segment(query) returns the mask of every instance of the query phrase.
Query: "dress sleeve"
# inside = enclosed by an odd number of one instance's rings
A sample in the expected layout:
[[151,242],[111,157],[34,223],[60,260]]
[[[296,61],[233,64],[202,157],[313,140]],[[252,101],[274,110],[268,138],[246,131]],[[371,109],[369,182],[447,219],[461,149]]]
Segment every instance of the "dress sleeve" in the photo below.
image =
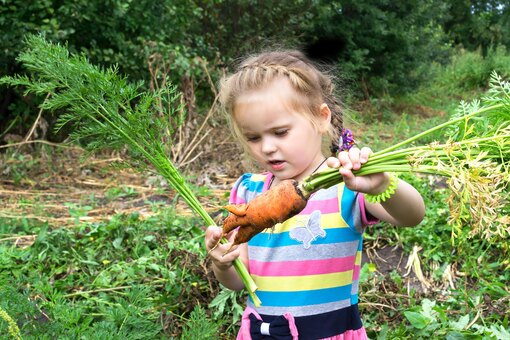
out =
[[352,191],[346,187],[344,187],[342,192],[341,203],[341,209],[343,218],[347,223],[351,229],[359,233],[363,233],[367,226],[375,224],[379,222],[379,220],[372,216],[366,211],[365,202],[364,196],[360,193]]
[[366,211],[365,203],[365,199],[363,194],[358,193],[358,200],[357,198],[359,208],[360,210],[360,215],[362,224],[365,226],[373,225],[379,223],[379,219],[376,218]]
[[237,179],[232,188],[230,192],[229,203],[232,204],[243,204],[247,202],[246,199],[246,193],[248,188],[248,184],[252,174],[246,173]]
[[267,190],[270,175],[266,173],[260,174],[245,173],[237,179],[232,188],[230,193],[229,204],[244,204],[250,202],[252,199],[266,190]]

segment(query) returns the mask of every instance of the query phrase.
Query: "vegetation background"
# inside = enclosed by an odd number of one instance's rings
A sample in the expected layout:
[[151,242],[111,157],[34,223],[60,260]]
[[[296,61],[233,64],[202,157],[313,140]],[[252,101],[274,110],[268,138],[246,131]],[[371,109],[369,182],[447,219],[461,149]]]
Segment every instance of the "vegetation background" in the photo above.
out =
[[[427,0],[398,2],[383,0],[334,1],[288,0],[275,2],[246,0],[160,1],[83,0],[69,1],[44,0],[38,1],[1,0],[0,5],[0,76],[25,72],[16,58],[24,47],[24,37],[30,33],[42,33],[51,41],[66,44],[72,53],[83,53],[92,63],[106,67],[115,65],[132,83],[142,81],[147,92],[172,83],[183,93],[184,113],[175,119],[175,136],[169,141],[169,157],[186,173],[196,193],[211,212],[219,217],[230,185],[250,165],[240,159],[240,148],[235,144],[216,105],[217,81],[239,58],[249,53],[276,47],[303,49],[313,60],[326,65],[338,80],[340,97],[345,104],[347,123],[360,143],[378,149],[444,121],[454,114],[459,101],[480,98],[486,89],[490,74],[494,69],[507,80],[510,74],[510,7],[506,1]],[[81,149],[64,145],[68,131],[53,132],[57,114],[37,109],[44,98],[24,94],[21,89],[0,87],[0,309],[0,336],[16,338],[16,326],[22,338],[127,338],[132,339],[171,338],[197,339],[234,338],[245,295],[222,289],[213,278],[202,242],[204,228],[157,175],[108,166],[124,156],[121,152],[87,156]],[[452,243],[444,179],[427,176],[407,176],[426,198],[427,216],[420,226],[406,230],[380,224],[366,232],[360,306],[370,338],[510,339],[509,233],[486,239],[470,236],[469,225]]]

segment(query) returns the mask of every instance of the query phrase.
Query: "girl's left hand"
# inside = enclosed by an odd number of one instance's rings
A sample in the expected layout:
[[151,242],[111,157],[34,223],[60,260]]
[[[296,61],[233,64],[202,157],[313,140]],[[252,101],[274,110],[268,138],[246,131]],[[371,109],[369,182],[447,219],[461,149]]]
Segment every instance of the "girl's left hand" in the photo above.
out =
[[332,157],[328,158],[327,163],[329,167],[338,168],[343,177],[346,187],[354,191],[375,195],[382,193],[388,187],[390,179],[388,173],[379,173],[363,176],[356,176],[352,171],[360,169],[368,160],[373,151],[369,148],[364,146],[361,150],[357,147],[353,147],[348,151],[343,151],[339,153],[338,158]]

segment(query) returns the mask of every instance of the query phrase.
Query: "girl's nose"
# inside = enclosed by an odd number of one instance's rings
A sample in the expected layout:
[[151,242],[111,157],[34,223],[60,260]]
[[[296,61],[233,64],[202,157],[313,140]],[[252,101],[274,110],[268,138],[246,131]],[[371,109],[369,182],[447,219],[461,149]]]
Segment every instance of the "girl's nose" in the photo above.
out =
[[262,147],[261,151],[265,154],[270,154],[275,152],[276,150],[276,144],[275,144],[273,139],[271,138],[263,138],[262,140],[261,149]]

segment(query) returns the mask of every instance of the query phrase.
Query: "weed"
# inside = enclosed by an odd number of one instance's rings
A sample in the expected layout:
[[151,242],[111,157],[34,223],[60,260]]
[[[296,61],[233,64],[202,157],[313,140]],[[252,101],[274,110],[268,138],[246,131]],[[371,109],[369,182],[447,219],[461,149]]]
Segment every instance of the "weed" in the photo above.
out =
[[218,325],[210,320],[206,313],[205,309],[198,305],[193,309],[190,315],[190,319],[186,324],[183,330],[181,337],[182,340],[208,339],[212,339],[217,338],[219,333],[219,329]]
[[[47,224],[37,224],[0,220],[0,233],[4,227],[8,232],[21,234],[28,231],[38,234],[31,247],[22,249],[6,243],[0,243],[0,301],[6,303],[12,318],[18,321],[22,335],[31,335],[37,338],[57,337],[90,338],[117,338],[142,339],[182,333],[183,321],[171,321],[175,315],[189,315],[197,303],[208,304],[213,282],[209,281],[206,268],[198,265],[204,261],[205,254],[201,244],[203,231],[194,226],[198,224],[196,218],[181,218],[171,209],[162,207],[159,214],[142,221],[138,214],[114,215],[109,222],[92,224],[79,223],[73,228],[51,230]],[[4,329],[4,325],[0,324],[0,334]]]

